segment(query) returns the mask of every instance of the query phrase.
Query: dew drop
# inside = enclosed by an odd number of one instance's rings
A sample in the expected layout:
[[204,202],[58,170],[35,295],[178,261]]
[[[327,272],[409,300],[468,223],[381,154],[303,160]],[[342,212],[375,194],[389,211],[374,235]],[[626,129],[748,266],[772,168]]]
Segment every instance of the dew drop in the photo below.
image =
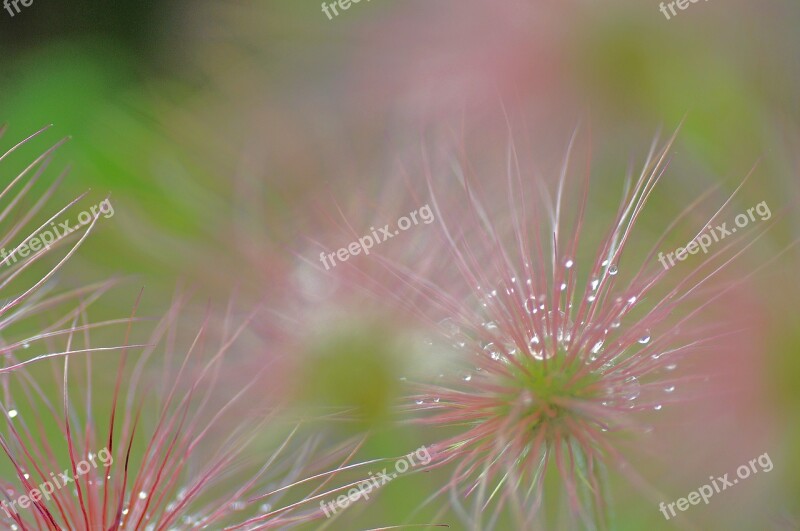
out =
[[28,342],[24,342],[26,343],[23,343],[22,347],[24,348],[22,349],[26,349],[30,348],[30,344]]
[[649,343],[651,339],[651,335],[649,331],[647,331],[644,336],[643,336],[637,341],[641,344],[647,344]]
[[542,347],[539,337],[535,333],[529,341],[530,351],[534,359],[541,361],[547,358],[549,359],[551,356],[547,349]]
[[598,289],[599,283],[600,282],[599,279],[593,279],[590,284],[592,290],[595,291]]
[[424,400],[420,399],[415,400],[415,402],[417,405],[422,405],[424,404]]
[[544,356],[542,350],[539,346],[539,337],[535,333],[528,343],[530,346],[531,353],[533,357],[540,361],[544,359]]
[[270,512],[272,509],[272,505],[267,503],[266,503],[259,505],[259,510],[265,513]]
[[613,276],[617,275],[618,271],[618,269],[616,265],[611,265],[607,270],[609,275]]
[[525,309],[528,314],[532,314],[536,313],[536,301],[535,297],[531,296],[525,301],[524,305]]
[[8,411],[8,417],[12,419],[18,416],[18,411],[14,409],[12,409]]
[[472,377],[472,375],[471,374],[467,374],[463,376],[463,380],[468,382],[471,381]]
[[448,337],[452,337],[459,333],[461,329],[458,325],[452,318],[446,318],[439,322],[439,326],[441,327],[443,331]]
[[491,359],[497,361],[501,358],[501,354],[499,350],[495,344],[490,342],[483,349],[486,353],[490,355]]
[[654,410],[658,411],[662,409],[663,406],[660,404],[654,406]]
[[570,259],[568,259],[565,263],[565,267],[568,269],[572,268],[574,264],[574,261]]
[[[561,350],[566,350],[571,340],[571,332],[573,324],[564,312],[558,311],[558,328],[555,332],[555,338],[550,338],[550,330],[544,330],[545,337],[541,338],[534,334],[529,341],[532,356],[538,360],[548,359],[552,357]],[[547,312],[551,322],[555,319],[555,312]]]
[[531,351],[531,353],[534,359],[541,361],[552,358],[552,354],[545,349],[536,349]]
[[560,286],[560,291],[565,291],[567,287],[567,285],[566,283],[562,283]]
[[677,364],[668,364],[670,365],[666,365],[665,368],[666,370],[671,371],[675,370],[677,368]]
[[632,401],[636,399],[640,396],[640,386],[638,380],[635,376],[630,376],[624,380],[625,386],[623,390],[622,397],[628,401]]
[[138,498],[141,500],[143,500],[147,498],[147,493],[143,491],[140,491],[138,495]]
[[664,388],[665,392],[670,393],[674,392],[676,388],[674,385],[671,385]]
[[545,346],[544,348],[538,345],[538,338],[536,343],[531,342],[531,347],[530,351],[532,356],[537,360],[541,361],[545,359],[549,359],[553,355],[547,350]]

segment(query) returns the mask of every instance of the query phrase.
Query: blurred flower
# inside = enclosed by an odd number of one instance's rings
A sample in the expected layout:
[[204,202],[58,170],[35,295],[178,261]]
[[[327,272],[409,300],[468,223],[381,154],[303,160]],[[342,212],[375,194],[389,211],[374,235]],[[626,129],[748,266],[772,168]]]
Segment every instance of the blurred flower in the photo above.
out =
[[[65,357],[61,373],[51,385],[63,396],[63,404],[52,402],[45,378],[23,367],[3,380],[6,432],[0,432],[0,444],[16,470],[18,486],[4,480],[0,484],[4,497],[0,520],[9,529],[133,529],[220,528],[227,525],[248,529],[281,528],[322,517],[319,507],[306,508],[302,494],[292,504],[279,505],[294,482],[316,467],[328,469],[332,459],[339,459],[341,449],[318,453],[319,437],[296,444],[297,426],[284,439],[276,410],[259,398],[259,386],[269,386],[270,360],[262,358],[262,367],[240,382],[226,366],[233,362],[234,344],[242,340],[251,318],[234,327],[232,315],[223,316],[220,327],[212,326],[210,314],[196,333],[185,338],[191,345],[182,356],[177,353],[184,336],[177,317],[186,311],[184,300],[178,300],[144,344],[128,344],[123,350],[111,391],[104,393],[102,385],[113,370],[89,339],[90,326],[75,319],[66,341],[67,351],[90,353],[79,358]],[[277,489],[254,503],[253,496]],[[128,324],[127,345],[133,319],[115,323]],[[133,360],[132,352],[141,348],[142,352]]]

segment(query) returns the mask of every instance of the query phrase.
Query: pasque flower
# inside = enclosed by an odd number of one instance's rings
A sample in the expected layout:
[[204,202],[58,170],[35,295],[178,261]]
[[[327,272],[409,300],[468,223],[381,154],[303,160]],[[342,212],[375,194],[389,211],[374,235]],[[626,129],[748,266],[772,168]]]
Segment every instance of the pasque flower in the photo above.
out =
[[[524,529],[544,529],[556,525],[544,516],[547,477],[557,478],[559,496],[566,496],[566,517],[589,529],[609,527],[606,476],[613,469],[645,488],[648,483],[631,469],[625,445],[649,429],[648,416],[683,398],[682,392],[704,378],[678,371],[681,361],[734,331],[723,323],[705,323],[702,312],[733,285],[716,278],[721,269],[743,251],[740,239],[698,261],[694,270],[684,269],[674,275],[658,266],[654,258],[670,231],[711,197],[708,193],[684,209],[662,235],[645,241],[650,254],[626,252],[636,237],[634,228],[663,173],[670,143],[659,150],[654,143],[640,174],[626,180],[622,201],[607,230],[599,230],[600,221],[590,218],[589,170],[577,180],[572,177],[569,154],[555,183],[527,177],[513,145],[508,152],[506,189],[498,209],[484,200],[499,188],[476,177],[468,161],[448,162],[462,184],[460,197],[449,187],[446,197],[435,192],[438,180],[428,177],[444,237],[440,259],[450,264],[448,276],[424,280],[400,267],[396,271],[427,298],[455,368],[418,385],[407,407],[419,423],[451,429],[452,434],[437,444],[440,464],[451,463],[455,470],[448,486],[455,509],[473,529],[492,529],[508,517]],[[440,343],[431,341],[431,352],[443,353]]]
[[[187,313],[186,301],[180,298],[143,343],[129,341],[140,322],[135,318],[88,324],[86,306],[67,329],[40,339],[65,342],[65,356],[42,361],[31,367],[17,364],[16,347],[7,351],[8,364],[18,366],[3,376],[1,407],[7,429],[0,430],[0,444],[17,477],[0,481],[3,496],[0,519],[4,529],[137,529],[156,530],[209,528],[263,529],[284,528],[323,516],[318,507],[305,505],[303,495],[292,489],[293,502],[280,507],[296,480],[313,490],[317,483],[303,480],[302,472],[316,468],[330,470],[330,460],[341,458],[337,451],[323,452],[318,441],[296,442],[298,428],[280,421],[275,405],[260,399],[264,394],[258,386],[269,386],[270,360],[265,357],[259,369],[251,372],[243,382],[233,370],[235,345],[242,340],[254,314],[237,323],[231,315],[208,315],[198,330],[187,337],[178,316]],[[99,327],[125,326],[123,346],[101,348],[89,335]],[[33,371],[51,363],[56,380],[52,381]],[[268,445],[259,442],[259,437],[270,440]],[[320,477],[331,478],[335,469]]]
[[[94,230],[100,213],[81,212],[85,216],[80,225],[62,221],[65,214],[88,194],[82,194],[52,214],[42,214],[49,200],[67,173],[63,171],[39,196],[35,195],[36,186],[49,169],[56,152],[67,140],[63,138],[27,163],[19,161],[28,147],[48,130],[49,126],[34,133],[0,154],[0,171],[4,175],[0,193],[0,293],[3,298],[0,309],[0,351],[6,352],[20,346],[27,348],[34,337],[29,337],[29,323],[47,312],[66,311],[57,321],[42,329],[41,320],[36,325],[40,332],[35,337],[44,338],[80,312],[82,305],[94,300],[116,282],[111,281],[103,282],[53,294],[54,278]],[[14,368],[32,363],[42,358],[28,359],[18,356],[16,364],[7,364],[0,373],[8,372]],[[19,166],[23,169],[13,172],[7,180],[6,172]],[[64,353],[48,353],[41,358],[62,356]],[[4,136],[7,126],[0,126],[0,140]],[[25,333],[24,339],[10,340]],[[103,203],[112,209],[107,198]],[[47,260],[54,255],[55,259],[42,265]],[[24,332],[17,331],[26,327]]]

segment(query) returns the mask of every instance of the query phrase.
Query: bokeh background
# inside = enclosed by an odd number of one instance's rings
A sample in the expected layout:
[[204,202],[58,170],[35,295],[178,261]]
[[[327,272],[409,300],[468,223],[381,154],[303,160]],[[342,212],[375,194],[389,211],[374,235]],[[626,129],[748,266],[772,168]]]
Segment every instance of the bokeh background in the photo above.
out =
[[[89,188],[98,200],[110,192],[116,215],[104,221],[63,275],[69,285],[114,276],[130,278],[133,287],[103,303],[123,315],[138,288],[145,285],[153,309],[168,300],[179,281],[212,300],[225,301],[232,289],[253,297],[291,298],[300,240],[326,238],[316,206],[323,197],[344,204],[387,185],[396,159],[415,155],[431,126],[468,124],[473,132],[507,117],[530,134],[539,152],[561,154],[578,123],[594,150],[593,171],[600,204],[612,206],[625,169],[640,162],[653,137],[679,131],[669,170],[644,228],[655,236],[701,190],[717,184],[725,197],[755,168],[734,203],[746,208],[766,200],[780,222],[747,253],[744,270],[755,271],[732,313],[749,333],[734,355],[715,357],[713,363],[730,365],[729,386],[695,407],[665,412],[656,433],[658,447],[638,464],[669,502],[767,451],[775,470],[754,477],[673,522],[664,522],[655,503],[621,482],[615,485],[615,529],[777,529],[800,518],[800,334],[797,327],[797,251],[781,253],[800,235],[800,105],[800,5],[794,0],[711,0],[694,4],[667,21],[655,0],[564,1],[382,0],[363,1],[329,21],[316,0],[112,2],[36,0],[13,18],[0,10],[0,121],[9,124],[3,148],[51,122],[48,141],[71,135],[55,166],[73,165],[72,172],[55,194],[54,203],[64,203]],[[406,356],[380,325],[364,318],[329,340],[310,341],[313,363],[299,373],[319,391],[311,400],[364,402],[376,434],[365,450],[368,455],[400,455],[426,442],[423,433],[384,425],[398,391],[393,376],[413,369],[414,356]],[[354,509],[332,528],[353,529],[401,522],[435,490],[436,478],[413,476],[388,486],[376,503]],[[437,515],[435,510],[421,509],[419,522]],[[334,427],[345,434],[363,427]],[[334,357],[320,364],[315,355]],[[0,169],[4,183],[11,170]],[[341,370],[357,364],[363,371]]]

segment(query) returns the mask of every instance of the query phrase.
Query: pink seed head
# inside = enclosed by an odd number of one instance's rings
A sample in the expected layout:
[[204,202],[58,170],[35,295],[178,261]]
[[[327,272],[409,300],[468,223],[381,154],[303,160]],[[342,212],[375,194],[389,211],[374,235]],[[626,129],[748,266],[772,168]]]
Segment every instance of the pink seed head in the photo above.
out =
[[[664,239],[655,242],[645,259],[622,256],[633,239],[633,228],[663,171],[668,145],[659,150],[653,148],[638,179],[628,179],[620,206],[604,235],[599,235],[596,221],[587,219],[589,175],[571,191],[568,155],[554,191],[541,183],[531,195],[513,149],[509,150],[508,204],[497,214],[476,198],[483,195],[480,180],[462,169],[465,198],[453,199],[453,189],[435,201],[449,258],[459,274],[416,285],[440,317],[436,329],[454,355],[455,372],[418,386],[409,407],[420,424],[457,427],[458,433],[441,442],[440,462],[455,462],[455,472],[449,487],[460,497],[475,498],[476,511],[467,511],[471,519],[495,502],[496,509],[507,508],[524,527],[540,519],[546,476],[556,473],[568,499],[573,518],[593,527],[604,526],[606,499],[602,475],[611,463],[635,480],[618,445],[619,434],[651,431],[639,412],[657,412],[677,398],[693,377],[675,377],[680,360],[723,335],[698,319],[698,312],[718,296],[723,285],[710,283],[717,255],[699,258],[696,269],[673,281],[655,259]],[[709,288],[700,298],[696,295],[700,287]]]

